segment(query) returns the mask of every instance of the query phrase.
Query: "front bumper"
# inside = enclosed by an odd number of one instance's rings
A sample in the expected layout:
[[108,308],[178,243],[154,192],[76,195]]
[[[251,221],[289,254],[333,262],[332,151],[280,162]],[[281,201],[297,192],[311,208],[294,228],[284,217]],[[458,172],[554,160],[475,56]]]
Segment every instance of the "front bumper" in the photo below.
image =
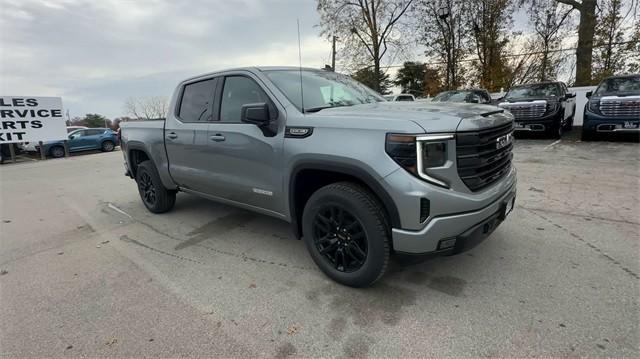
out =
[[584,114],[583,121],[583,127],[585,130],[597,132],[617,132],[640,133],[640,119],[631,117],[626,118],[622,117],[609,117],[591,112],[587,110]]
[[522,131],[543,132],[553,128],[553,126],[562,121],[561,116],[562,116],[562,112],[558,110],[555,113],[538,118],[532,119],[521,119],[515,118],[514,123],[514,131]]
[[503,221],[515,202],[516,192],[515,182],[512,187],[497,199],[488,205],[478,210],[450,215],[440,216],[432,218],[426,226],[420,230],[416,231],[397,229],[392,229],[393,249],[399,253],[427,255],[432,254],[456,254],[472,248],[487,238],[499,224]]

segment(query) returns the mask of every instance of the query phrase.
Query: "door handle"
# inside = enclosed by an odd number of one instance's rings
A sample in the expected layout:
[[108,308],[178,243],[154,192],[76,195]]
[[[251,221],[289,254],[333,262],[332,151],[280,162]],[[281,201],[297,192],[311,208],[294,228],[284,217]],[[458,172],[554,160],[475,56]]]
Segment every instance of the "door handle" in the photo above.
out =
[[225,141],[225,137],[224,136],[220,134],[218,134],[210,136],[210,140],[218,142]]
[[168,134],[167,137],[168,138],[174,140],[172,139],[177,139],[178,137],[178,135],[176,133],[172,132]]

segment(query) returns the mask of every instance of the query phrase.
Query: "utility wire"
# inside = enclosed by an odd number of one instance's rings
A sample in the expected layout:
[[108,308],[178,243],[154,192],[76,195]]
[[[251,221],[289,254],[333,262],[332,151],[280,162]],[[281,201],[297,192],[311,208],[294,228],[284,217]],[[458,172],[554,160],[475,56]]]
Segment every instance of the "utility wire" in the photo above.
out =
[[[573,47],[571,48],[557,49],[545,51],[538,51],[503,55],[501,56],[507,58],[549,53],[565,52],[568,51],[577,50],[577,47]],[[421,65],[416,64],[413,66],[436,65],[447,64],[447,61],[432,61],[430,62],[421,62]],[[617,42],[610,44],[613,45],[623,45],[633,43],[638,43],[634,39],[629,41]],[[390,68],[396,68],[405,67],[404,63],[399,65],[395,65],[381,66],[381,68],[389,69]],[[476,58],[461,59],[455,62],[466,62],[479,61],[480,59],[476,57]],[[608,46],[608,44],[599,45],[591,46],[592,49],[597,48]],[[369,65],[371,66],[366,67],[373,67],[373,65]]]

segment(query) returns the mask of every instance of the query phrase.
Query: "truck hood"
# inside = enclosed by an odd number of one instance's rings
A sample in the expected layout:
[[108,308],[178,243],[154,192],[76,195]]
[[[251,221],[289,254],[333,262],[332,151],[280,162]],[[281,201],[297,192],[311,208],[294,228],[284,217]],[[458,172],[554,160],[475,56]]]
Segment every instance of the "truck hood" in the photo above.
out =
[[512,120],[512,116],[499,107],[488,105],[469,103],[432,102],[415,101],[413,102],[381,102],[331,108],[325,109],[313,114],[317,119],[328,118],[339,118],[343,120],[361,120],[372,119],[389,121],[389,129],[393,130],[393,121],[410,121],[422,127],[424,131],[430,133],[464,131],[469,131],[498,126]]

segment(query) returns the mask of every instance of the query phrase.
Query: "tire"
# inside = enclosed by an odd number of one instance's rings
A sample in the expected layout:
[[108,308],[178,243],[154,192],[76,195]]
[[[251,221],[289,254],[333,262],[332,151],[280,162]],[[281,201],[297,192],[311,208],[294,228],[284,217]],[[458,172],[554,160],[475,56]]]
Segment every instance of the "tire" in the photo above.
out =
[[586,141],[591,141],[595,140],[595,132],[591,130],[588,130],[583,127],[582,128],[581,137],[581,141],[585,142]]
[[565,125],[564,131],[567,132],[572,131],[574,122],[575,108],[574,110],[574,115],[567,119],[567,123]]
[[561,139],[562,136],[564,132],[564,126],[563,126],[561,121],[556,122],[558,123],[554,123],[549,132],[550,137],[556,139]]
[[115,146],[114,142],[108,140],[101,143],[101,151],[104,152],[110,152],[114,150]]
[[54,146],[49,149],[49,154],[54,158],[61,158],[65,156],[65,151],[63,146]]
[[148,210],[153,213],[163,213],[172,209],[175,203],[176,195],[176,191],[166,189],[162,183],[156,168],[152,161],[148,160],[139,164],[136,173],[136,181],[141,199]]
[[322,187],[312,194],[305,206],[302,218],[303,239],[313,260],[326,275],[337,282],[352,287],[368,287],[381,278],[387,269],[390,253],[390,228],[384,213],[384,209],[370,191],[356,184],[349,182],[339,182]]

